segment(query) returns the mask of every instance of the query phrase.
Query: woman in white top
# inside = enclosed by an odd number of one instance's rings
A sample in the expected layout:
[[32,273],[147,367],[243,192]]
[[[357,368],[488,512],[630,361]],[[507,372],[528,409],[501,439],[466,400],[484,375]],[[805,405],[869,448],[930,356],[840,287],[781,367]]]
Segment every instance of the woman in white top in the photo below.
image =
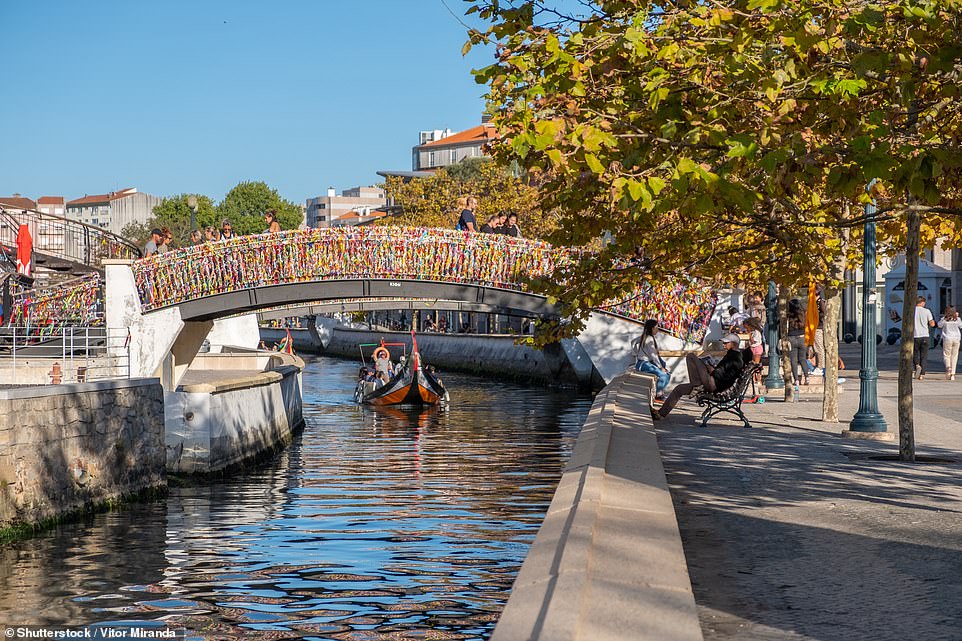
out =
[[962,337],[962,321],[957,310],[949,305],[945,310],[943,316],[938,323],[938,327],[942,330],[942,337],[943,357],[946,370],[946,380],[955,380],[955,374]]
[[670,374],[664,361],[660,356],[655,336],[659,331],[657,319],[649,319],[645,324],[643,333],[639,340],[636,355],[635,370],[653,375],[657,378],[656,387],[656,400],[664,399],[664,391],[670,380]]

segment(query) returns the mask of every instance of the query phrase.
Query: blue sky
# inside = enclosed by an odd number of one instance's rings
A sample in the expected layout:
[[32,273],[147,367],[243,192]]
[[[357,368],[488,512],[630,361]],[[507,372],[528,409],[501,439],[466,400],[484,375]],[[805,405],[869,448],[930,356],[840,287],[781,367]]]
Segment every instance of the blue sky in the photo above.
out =
[[[411,169],[411,151],[420,130],[449,127],[456,131],[480,124],[484,87],[475,84],[469,70],[489,64],[490,52],[478,48],[462,58],[465,29],[440,0],[254,0],[72,1],[0,0],[0,69],[4,90],[0,102],[0,195],[63,195],[69,199],[131,186],[162,197],[191,191],[219,199],[240,180],[263,180],[293,202],[325,193],[328,185],[340,189],[378,182],[377,169]],[[459,17],[467,6],[460,0],[445,0]]]

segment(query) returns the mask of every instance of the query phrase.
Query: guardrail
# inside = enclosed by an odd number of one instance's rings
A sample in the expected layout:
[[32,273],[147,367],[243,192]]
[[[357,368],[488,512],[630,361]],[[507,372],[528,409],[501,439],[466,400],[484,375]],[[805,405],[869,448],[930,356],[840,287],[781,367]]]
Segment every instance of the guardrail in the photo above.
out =
[[18,327],[0,328],[0,381],[13,384],[62,383],[87,382],[96,380],[129,378],[130,371],[129,334],[127,330],[109,330],[103,327],[65,327],[39,341],[34,333]]
[[129,241],[104,229],[75,220],[31,210],[20,210],[0,207],[0,243],[6,251],[16,251],[16,240],[20,225],[26,224],[31,234],[35,255],[54,258],[66,262],[102,270],[103,259],[135,259],[141,256],[141,250]]

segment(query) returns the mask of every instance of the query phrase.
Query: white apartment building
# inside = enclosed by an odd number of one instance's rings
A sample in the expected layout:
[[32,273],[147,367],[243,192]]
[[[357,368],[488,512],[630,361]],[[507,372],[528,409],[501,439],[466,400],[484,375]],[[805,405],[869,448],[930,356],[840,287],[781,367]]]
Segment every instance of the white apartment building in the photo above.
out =
[[485,156],[482,146],[497,136],[493,126],[484,120],[481,125],[461,132],[452,133],[450,129],[440,130],[421,131],[419,137],[420,143],[412,149],[412,171],[431,170],[455,164],[469,158]]
[[[331,186],[327,191],[327,195],[308,199],[306,203],[306,225],[310,228],[320,228],[350,224],[356,224],[375,217],[370,213],[379,208],[383,208],[387,204],[384,189],[374,186],[365,186],[343,190],[340,196],[336,195],[335,189]],[[344,218],[347,214],[361,212],[361,216]]]
[[89,195],[66,203],[66,217],[88,224],[101,227],[119,235],[126,226],[133,222],[144,224],[153,214],[153,208],[163,202],[163,198],[138,191],[134,188],[128,188],[105,194]]

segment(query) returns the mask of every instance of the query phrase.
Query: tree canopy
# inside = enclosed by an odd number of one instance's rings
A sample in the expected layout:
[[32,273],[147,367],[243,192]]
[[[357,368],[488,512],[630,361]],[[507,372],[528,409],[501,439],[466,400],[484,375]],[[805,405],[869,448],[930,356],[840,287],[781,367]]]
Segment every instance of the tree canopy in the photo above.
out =
[[460,215],[457,201],[459,197],[473,195],[479,199],[479,205],[475,215],[480,226],[489,215],[504,212],[518,213],[520,227],[524,236],[530,238],[543,238],[555,228],[555,214],[541,209],[538,189],[493,160],[468,159],[450,167],[437,170],[432,176],[405,181],[397,177],[388,177],[384,185],[387,195],[401,209],[399,214],[383,219],[380,224],[388,224],[450,228],[454,227]]
[[[959,242],[962,103],[959,99],[962,43],[962,1],[907,0],[874,3],[861,0],[750,0],[722,1],[616,0],[582,3],[582,15],[566,15],[558,3],[536,0],[511,3],[475,0],[469,10],[490,22],[486,30],[472,31],[469,44],[496,43],[496,62],[475,72],[478,82],[489,85],[489,107],[500,136],[491,149],[501,163],[515,162],[540,184],[544,207],[557,208],[561,219],[552,240],[586,244],[606,234],[613,240],[603,251],[548,289],[580,315],[599,302],[625,294],[642,273],[651,278],[687,273],[730,284],[774,279],[789,284],[838,279],[845,259],[861,261],[857,251],[863,205],[873,196],[879,199],[880,242],[893,252],[905,247],[905,216],[910,209],[924,212],[923,244]],[[624,259],[637,253],[645,258],[628,269]],[[870,196],[864,187],[876,178],[877,190]]]
[[221,218],[230,220],[235,233],[242,234],[260,233],[265,229],[264,214],[270,210],[276,210],[277,219],[282,229],[297,229],[303,222],[303,215],[300,206],[281,197],[276,190],[269,187],[266,183],[258,181],[241,182],[228,192],[217,207],[217,213]]

